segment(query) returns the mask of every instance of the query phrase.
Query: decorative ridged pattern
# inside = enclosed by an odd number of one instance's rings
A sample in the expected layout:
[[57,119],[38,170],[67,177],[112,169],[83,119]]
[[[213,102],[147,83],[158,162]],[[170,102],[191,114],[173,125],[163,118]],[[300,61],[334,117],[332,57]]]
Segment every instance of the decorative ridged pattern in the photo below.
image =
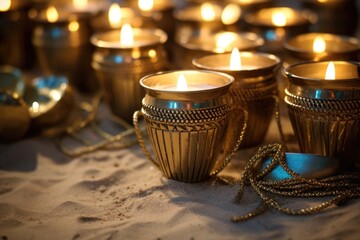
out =
[[231,104],[226,104],[221,106],[212,108],[188,110],[177,110],[161,109],[152,106],[144,105],[142,111],[144,115],[148,131],[148,135],[161,170],[166,177],[180,181],[187,182],[195,182],[203,180],[209,177],[217,161],[217,157],[224,139],[231,108]]
[[277,94],[277,84],[274,80],[274,83],[265,86],[254,88],[245,89],[239,88],[230,88],[230,94],[233,100],[233,109],[230,120],[229,126],[229,130],[226,141],[225,148],[230,149],[235,143],[241,130],[241,128],[243,121],[243,108],[248,112],[248,124],[243,141],[239,148],[246,148],[258,145],[262,143],[265,137],[275,109],[275,100],[274,98]]
[[360,160],[357,155],[360,150],[360,100],[346,100],[342,101],[336,100],[329,100],[309,99],[288,94],[285,99],[288,106],[288,110],[294,131],[298,139],[300,147],[303,152],[320,154],[330,156],[336,156],[342,158],[341,166],[342,170],[351,170],[355,163]]

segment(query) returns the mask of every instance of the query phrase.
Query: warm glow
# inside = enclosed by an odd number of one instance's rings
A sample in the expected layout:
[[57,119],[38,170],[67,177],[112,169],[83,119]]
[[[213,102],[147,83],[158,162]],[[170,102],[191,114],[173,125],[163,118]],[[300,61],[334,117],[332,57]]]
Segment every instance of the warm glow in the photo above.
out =
[[285,26],[287,22],[286,15],[284,13],[280,12],[276,12],[272,14],[272,23],[276,26]]
[[325,80],[334,80],[336,79],[335,75],[336,76],[335,66],[333,62],[332,61],[330,62],[329,63],[327,67],[325,78]]
[[6,11],[10,9],[11,5],[11,0],[1,0],[0,3],[0,11]]
[[219,49],[224,50],[231,44],[236,40],[236,38],[234,34],[229,32],[225,32],[227,33],[221,33],[216,36],[216,49]]
[[132,28],[130,24],[124,24],[121,29],[120,34],[120,41],[121,45],[126,46],[132,46],[134,41],[133,29]]
[[154,2],[154,0],[140,0],[138,1],[138,5],[140,9],[140,10],[145,11],[149,11],[153,8]]
[[234,4],[228,4],[224,9],[221,16],[221,20],[223,24],[228,25],[233,24],[236,22],[237,22],[240,17],[241,13],[241,9],[238,5]]
[[31,108],[33,112],[38,112],[39,111],[39,107],[40,107],[38,102],[34,101],[32,104]]
[[242,67],[240,54],[239,50],[236,48],[235,47],[232,51],[230,61],[230,70],[241,70]]
[[316,36],[318,37],[315,37],[313,44],[313,52],[318,53],[320,53],[325,52],[326,48],[326,44],[324,40],[321,36]]
[[318,0],[318,2],[323,3],[327,2],[329,0]]
[[74,32],[78,31],[79,27],[79,23],[77,21],[73,21],[69,23],[68,27],[69,31]]
[[208,21],[213,21],[215,18],[215,11],[214,6],[210,3],[203,3],[201,6],[201,16],[203,20]]
[[121,9],[118,3],[112,3],[110,7],[108,12],[108,16],[109,22],[112,28],[119,28],[121,25],[121,17],[122,19],[121,13]]
[[73,0],[73,4],[75,8],[80,9],[85,9],[88,3],[88,0]]
[[187,86],[187,82],[185,76],[182,74],[181,73],[177,81],[177,85],[176,90],[181,91],[185,91],[189,88]]
[[51,6],[47,9],[46,14],[47,18],[49,22],[56,22],[58,20],[59,16],[58,12],[54,6]]

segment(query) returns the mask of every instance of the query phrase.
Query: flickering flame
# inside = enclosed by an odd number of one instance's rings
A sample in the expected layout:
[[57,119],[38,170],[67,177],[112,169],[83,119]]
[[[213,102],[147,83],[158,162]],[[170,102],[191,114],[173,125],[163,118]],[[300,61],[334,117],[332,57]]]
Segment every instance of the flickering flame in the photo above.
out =
[[50,22],[56,22],[58,20],[59,16],[58,12],[54,6],[50,6],[47,10],[46,12],[47,20]]
[[313,44],[313,52],[318,53],[320,53],[325,52],[326,48],[326,44],[324,40],[321,36],[316,36],[318,37],[315,37]]
[[185,91],[189,88],[187,86],[187,82],[185,76],[183,74],[179,74],[181,75],[179,76],[177,81],[177,85],[176,89],[179,91]]
[[40,107],[38,102],[35,101],[33,102],[31,107],[33,112],[38,112],[39,111],[39,107]]
[[318,2],[323,3],[327,2],[329,0],[318,0]]
[[144,11],[148,11],[152,10],[154,4],[154,0],[138,0],[138,5],[140,9],[140,10]]
[[287,22],[286,15],[284,13],[280,12],[274,12],[272,15],[272,23],[276,26],[285,26]]
[[110,6],[108,13],[108,16],[109,22],[112,28],[119,28],[121,25],[121,17],[122,19],[121,13],[121,9],[119,5],[120,4],[114,3],[113,2]]
[[237,22],[240,17],[241,13],[241,9],[238,5],[234,4],[228,4],[224,9],[221,16],[221,20],[223,24],[228,25],[233,24],[233,23]]
[[326,73],[325,76],[325,80],[334,80],[336,79],[335,75],[336,76],[335,66],[333,62],[331,61],[330,61],[327,67]]
[[11,0],[1,0],[0,3],[0,11],[6,11],[10,9],[11,5]]
[[219,49],[224,50],[233,43],[236,39],[235,35],[233,33],[227,32],[225,33],[221,33],[216,36],[216,49]]
[[215,11],[214,6],[210,3],[209,3],[206,2],[201,5],[201,16],[203,20],[208,21],[213,21],[215,18]]
[[235,47],[232,51],[230,61],[230,70],[241,70],[242,67],[240,54],[239,50],[236,48]]
[[75,8],[80,9],[85,9],[88,3],[88,0],[73,0],[73,4]]
[[121,45],[126,46],[132,46],[134,42],[133,28],[132,28],[130,24],[124,24],[121,29],[120,34],[120,41]]
[[76,21],[71,21],[68,26],[69,31],[74,32],[78,31],[79,27],[79,23]]

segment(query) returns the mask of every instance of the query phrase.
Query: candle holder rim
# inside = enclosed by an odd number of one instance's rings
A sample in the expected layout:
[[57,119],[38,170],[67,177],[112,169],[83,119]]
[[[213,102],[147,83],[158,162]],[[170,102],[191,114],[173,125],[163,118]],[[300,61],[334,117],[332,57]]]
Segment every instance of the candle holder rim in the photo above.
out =
[[276,66],[281,63],[281,59],[275,55],[274,54],[259,52],[252,52],[242,51],[241,53],[240,51],[240,56],[249,54],[269,58],[275,61],[271,64],[265,67],[258,68],[252,69],[233,70],[227,69],[221,69],[221,70],[215,67],[209,67],[198,63],[197,60],[201,58],[213,56],[230,55],[232,54],[228,52],[227,53],[223,53],[207,54],[199,56],[193,58],[192,63],[194,66],[199,68],[204,69],[211,71],[219,71],[223,72],[232,73],[242,72],[247,73],[256,72],[260,70],[265,70],[274,68]]
[[90,40],[91,44],[97,47],[102,48],[123,49],[131,49],[135,47],[147,47],[159,44],[162,44],[166,42],[168,38],[167,34],[162,30],[157,28],[156,29],[148,28],[133,28],[133,33],[143,31],[150,33],[154,33],[154,35],[157,39],[157,41],[155,40],[148,43],[140,44],[135,44],[135,43],[131,46],[122,46],[118,44],[120,42],[112,42],[100,40],[99,37],[104,35],[106,34],[110,34],[114,32],[119,32],[119,37],[120,35],[120,30],[113,30],[101,32],[96,33],[91,36]]
[[294,38],[289,39],[284,42],[284,48],[289,51],[292,52],[297,53],[314,54],[318,54],[312,51],[302,49],[291,45],[291,42],[298,40],[302,37],[310,36],[315,35],[323,35],[329,37],[337,37],[343,39],[357,47],[351,50],[345,51],[331,51],[325,50],[325,53],[336,54],[344,54],[355,53],[359,51],[360,51],[360,42],[357,38],[349,36],[332,34],[330,33],[306,33],[294,37]]
[[[219,33],[233,33],[238,36],[251,41],[254,40],[252,43],[255,43],[251,46],[246,48],[239,48],[239,50],[244,49],[253,49],[258,48],[264,45],[265,41],[261,36],[255,33],[251,32],[237,32],[225,31],[217,32]],[[186,37],[186,39],[182,38],[181,37],[176,40],[180,45],[190,50],[212,51],[213,49],[208,48],[201,46],[200,47],[193,43],[189,43],[189,39],[190,40],[196,37],[197,36],[189,36],[191,37]],[[220,53],[229,52],[232,50],[228,51],[226,50],[223,52],[218,52]]]
[[[277,7],[271,7],[253,11],[246,14],[244,17],[245,22],[254,26],[263,27],[270,27],[283,28],[290,27],[301,26],[305,24],[308,24],[316,22],[318,18],[317,14],[312,11],[308,9],[301,9],[301,10],[289,7],[283,6],[279,6]],[[289,9],[295,12],[298,12],[300,17],[301,17],[300,21],[291,24],[287,23],[286,25],[282,26],[277,26],[273,24],[272,24],[271,20],[267,23],[256,21],[256,15],[262,10],[266,10],[270,9]]]
[[[327,63],[332,62],[330,61],[304,61],[306,62],[301,62],[297,63],[287,66],[284,70],[285,75],[290,79],[301,82],[304,85],[314,85],[318,86],[323,85],[329,85],[336,86],[337,84],[342,85],[349,84],[350,86],[354,84],[354,82],[360,84],[360,76],[352,78],[344,78],[332,80],[325,80],[325,78],[313,78],[305,77],[293,74],[289,70],[297,66],[309,64],[316,64]],[[335,65],[337,63],[346,63],[354,65],[360,67],[360,62],[352,61],[332,61]]]
[[[228,74],[220,72],[207,70],[201,70],[186,69],[182,70],[178,70],[162,71],[146,75],[139,80],[141,86],[148,90],[159,92],[168,93],[194,93],[199,92],[212,91],[212,90],[226,87],[230,86],[234,81],[234,77]],[[190,72],[197,73],[205,73],[218,75],[228,79],[230,81],[225,84],[221,86],[215,86],[212,88],[201,90],[194,90],[188,89],[190,90],[183,91],[164,89],[160,89],[149,86],[143,82],[147,80],[146,79],[154,77],[165,74],[170,74],[175,72],[180,73],[182,72],[185,73],[185,72],[192,73]]]

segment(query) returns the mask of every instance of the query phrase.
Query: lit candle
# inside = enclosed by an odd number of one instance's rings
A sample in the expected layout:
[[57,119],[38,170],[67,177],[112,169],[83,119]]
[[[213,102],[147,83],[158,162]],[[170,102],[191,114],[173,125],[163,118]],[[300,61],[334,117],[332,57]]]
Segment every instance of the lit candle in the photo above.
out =
[[305,34],[302,34],[290,39],[285,42],[284,46],[288,51],[291,57],[296,59],[288,59],[289,63],[295,62],[301,60],[317,60],[315,61],[324,60],[352,60],[357,61],[360,50],[360,41],[356,38],[346,36],[342,36],[333,34],[321,33],[309,33]]
[[113,113],[122,118],[130,123],[132,122],[132,113],[141,107],[141,100],[144,94],[139,84],[139,79],[145,75],[158,71],[166,70],[168,62],[167,54],[163,46],[167,39],[166,33],[159,29],[154,29],[132,28],[130,24],[124,24],[120,30],[115,30],[97,33],[91,37],[91,42],[95,47],[92,60],[92,65],[105,93],[105,97]]
[[294,131],[299,143],[301,151],[308,153],[313,153],[328,156],[335,156],[341,158],[340,165],[341,170],[349,171],[353,171],[355,167],[360,167],[360,159],[356,157],[360,141],[360,118],[359,114],[360,108],[360,63],[356,62],[336,61],[322,61],[320,62],[304,62],[291,65],[285,69],[285,73],[289,81],[289,84],[285,91],[285,101],[287,104],[289,115]]
[[181,68],[192,68],[192,59],[197,56],[212,53],[218,53],[231,52],[235,47],[241,51],[251,51],[255,50],[259,48],[264,44],[264,40],[256,34],[252,33],[244,32],[240,33],[232,32],[218,32],[207,37],[201,36],[197,36],[183,37],[177,40],[178,48],[175,49],[177,58],[175,58],[175,65]]
[[194,91],[198,91],[202,90],[211,89],[218,87],[217,85],[213,85],[205,82],[203,83],[194,83],[192,82],[188,84],[186,79],[185,75],[181,73],[178,78],[177,81],[176,85],[172,84],[155,84],[154,87],[155,88],[159,90],[174,91],[181,92]]
[[235,80],[233,84],[229,89],[234,101],[233,105],[234,109],[232,113],[229,125],[229,130],[227,134],[226,149],[231,149],[235,144],[241,131],[238,123],[244,121],[244,116],[243,109],[248,110],[248,127],[244,137],[244,141],[240,147],[251,147],[260,144],[264,139],[273,116],[273,112],[275,107],[275,102],[274,98],[277,93],[277,83],[273,73],[280,62],[280,59],[273,55],[269,54],[254,52],[239,52],[236,48],[230,53],[210,54],[193,58],[193,65],[198,68],[202,69],[222,72],[233,76]]
[[308,11],[299,11],[291,8],[283,7],[276,7],[272,8],[268,8],[262,9],[253,13],[250,13],[245,16],[245,20],[250,26],[251,31],[255,32],[264,37],[267,43],[265,44],[266,48],[266,51],[275,52],[282,51],[283,47],[282,46],[283,42],[290,37],[295,36],[299,34],[307,32],[310,24],[316,22],[317,18],[316,15]]

